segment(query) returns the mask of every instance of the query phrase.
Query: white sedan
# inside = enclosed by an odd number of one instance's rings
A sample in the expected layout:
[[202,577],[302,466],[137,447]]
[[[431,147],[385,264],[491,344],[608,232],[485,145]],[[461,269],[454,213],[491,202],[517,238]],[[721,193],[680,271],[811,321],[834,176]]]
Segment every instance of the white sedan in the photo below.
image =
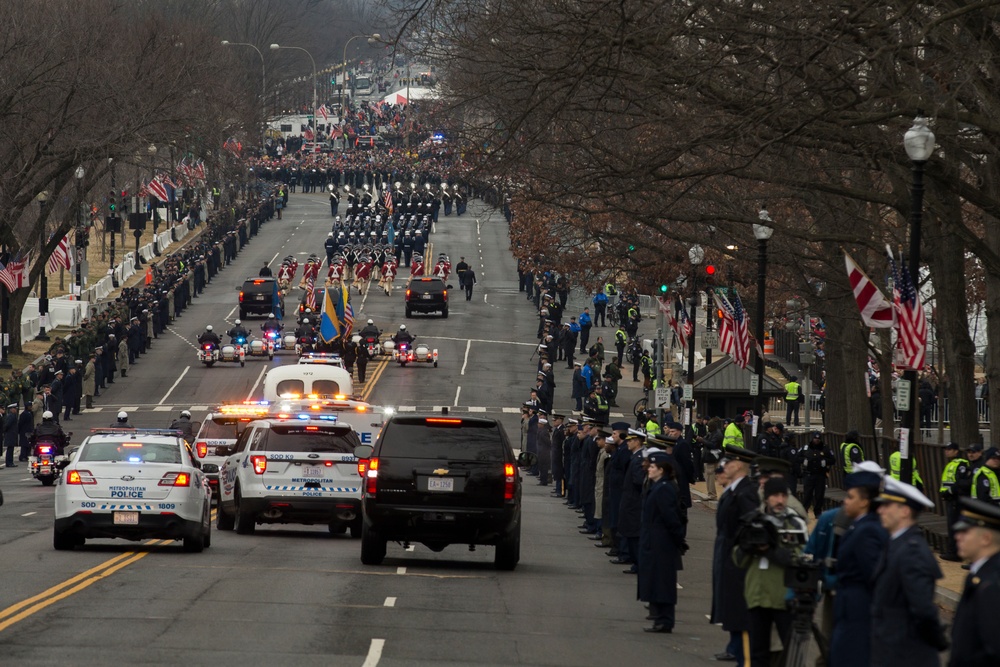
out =
[[211,544],[210,512],[212,493],[206,477],[192,457],[188,447],[180,433],[175,431],[103,429],[86,438],[69,461],[55,490],[55,516],[53,545],[56,550],[69,550],[84,544],[86,539],[117,538],[140,540],[153,538],[183,540],[184,551],[199,552]]

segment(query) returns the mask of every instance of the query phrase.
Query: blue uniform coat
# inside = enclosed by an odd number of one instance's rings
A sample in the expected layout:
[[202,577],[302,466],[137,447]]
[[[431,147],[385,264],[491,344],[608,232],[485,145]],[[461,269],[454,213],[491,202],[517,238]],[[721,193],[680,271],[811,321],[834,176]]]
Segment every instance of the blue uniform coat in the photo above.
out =
[[853,522],[841,538],[835,555],[836,561],[837,587],[834,602],[834,617],[833,631],[830,642],[830,666],[851,667],[857,665],[866,665],[870,663],[871,609],[874,571],[890,537],[876,514],[870,513]]
[[757,490],[757,484],[748,477],[743,477],[733,491],[726,490],[720,498],[716,514],[717,534],[714,547],[713,562],[713,605],[711,623],[721,623],[725,632],[742,632],[749,629],[749,615],[744,595],[745,570],[734,563],[732,556],[740,518],[747,513],[758,509],[760,502]]
[[618,532],[621,536],[634,538],[640,536],[641,526],[642,494],[645,475],[642,466],[641,448],[631,455],[624,478],[618,518]]
[[683,528],[679,516],[680,509],[677,491],[673,482],[662,478],[650,487],[642,506],[638,564],[638,600],[663,604],[677,604],[677,571],[680,566],[680,546],[684,540]]

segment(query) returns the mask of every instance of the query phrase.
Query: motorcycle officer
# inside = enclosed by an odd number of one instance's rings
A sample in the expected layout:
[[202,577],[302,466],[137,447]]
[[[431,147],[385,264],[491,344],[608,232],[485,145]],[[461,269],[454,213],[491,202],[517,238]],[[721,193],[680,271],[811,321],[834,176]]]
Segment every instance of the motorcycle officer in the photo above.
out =
[[191,413],[187,410],[182,410],[179,417],[170,424],[169,428],[179,430],[183,432],[185,440],[189,442],[193,441],[195,436],[194,429],[194,425],[191,420]]
[[366,325],[359,333],[363,342],[370,337],[377,340],[382,332],[375,326],[373,319],[368,319]]
[[34,430],[31,445],[33,449],[35,443],[40,436],[51,436],[56,442],[57,452],[58,456],[62,454],[66,443],[66,437],[60,425],[55,422],[51,411],[45,411],[42,415],[42,420]]
[[198,342],[200,346],[210,343],[214,345],[217,348],[221,347],[221,339],[213,330],[212,325],[207,325],[205,332],[198,337]]
[[129,422],[129,417],[128,413],[124,411],[120,411],[117,415],[116,422],[110,425],[113,428],[127,428],[129,429],[134,428]]
[[242,326],[241,320],[237,319],[234,323],[234,327],[225,334],[231,338],[231,344],[237,344],[237,338],[243,338],[245,342],[249,337],[249,333],[246,328]]
[[315,329],[310,323],[309,318],[303,318],[300,324],[295,331],[296,339],[307,338],[311,341],[315,338],[316,334]]
[[262,331],[266,334],[273,331],[280,334],[283,328],[283,323],[278,322],[274,313],[270,313],[267,320],[261,325]]
[[415,338],[407,329],[406,325],[402,324],[399,328],[396,334],[392,335],[392,340],[397,347],[402,343],[409,344],[412,348],[412,343]]

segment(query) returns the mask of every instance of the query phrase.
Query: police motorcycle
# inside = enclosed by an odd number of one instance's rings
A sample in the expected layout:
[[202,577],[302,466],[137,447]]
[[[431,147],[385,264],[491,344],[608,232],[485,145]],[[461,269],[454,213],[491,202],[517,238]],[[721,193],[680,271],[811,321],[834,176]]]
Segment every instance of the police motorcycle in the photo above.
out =
[[[69,445],[72,434],[51,433],[32,435],[30,440],[31,452],[29,459],[29,469],[32,476],[41,482],[43,486],[52,486],[61,476],[63,466],[59,465],[65,448]],[[51,420],[51,413],[46,412],[49,416]]]
[[372,319],[367,320],[367,326],[358,333],[356,343],[366,349],[370,359],[383,354],[383,348],[380,340],[380,336],[382,332],[375,327]]
[[[387,341],[383,344],[383,348],[387,354],[391,354],[394,361],[399,363],[400,367],[404,367],[409,363],[431,363],[436,368],[438,364],[438,350],[429,348],[425,343],[415,343],[415,336],[411,336],[409,341],[404,340],[399,342],[392,340]],[[398,333],[406,333],[405,325],[401,325]]]
[[[266,322],[261,325],[262,333],[262,340],[258,341],[254,340],[250,340],[250,352],[251,356],[268,356],[269,360],[273,358],[276,350],[281,346],[282,342],[281,326],[277,322],[274,313],[270,313]],[[294,349],[294,340],[293,345],[292,349]]]
[[300,359],[305,355],[310,354],[316,351],[317,343],[317,337],[310,324],[310,318],[305,317],[301,319],[299,328],[292,336],[295,341],[294,350]]
[[208,325],[205,332],[198,337],[198,341],[197,356],[199,361],[208,367],[212,366],[222,358],[221,351],[221,342],[218,336],[213,333],[213,327]]

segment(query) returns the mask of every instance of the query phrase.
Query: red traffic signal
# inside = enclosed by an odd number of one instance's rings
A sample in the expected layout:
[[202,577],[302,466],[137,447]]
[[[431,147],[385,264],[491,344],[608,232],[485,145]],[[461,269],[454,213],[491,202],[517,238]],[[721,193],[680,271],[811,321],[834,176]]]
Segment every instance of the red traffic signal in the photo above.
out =
[[705,266],[705,273],[709,276],[714,276],[716,272],[716,268],[713,264],[709,264]]

